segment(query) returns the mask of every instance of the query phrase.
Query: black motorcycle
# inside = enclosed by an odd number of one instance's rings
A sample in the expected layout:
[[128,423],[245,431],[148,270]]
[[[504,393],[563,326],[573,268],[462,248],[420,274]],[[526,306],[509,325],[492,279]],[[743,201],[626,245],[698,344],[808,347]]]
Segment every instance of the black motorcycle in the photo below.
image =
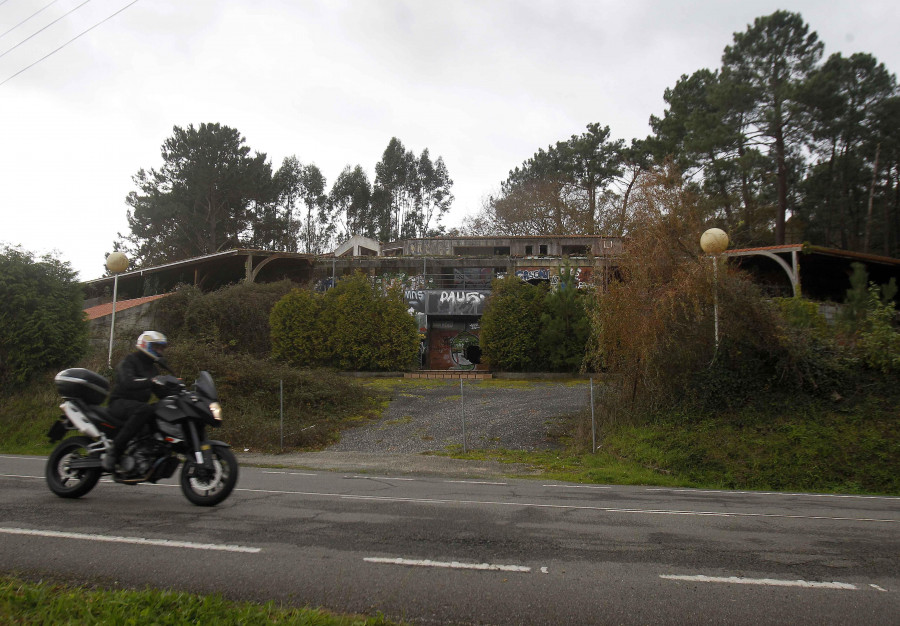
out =
[[[145,428],[129,442],[119,463],[112,473],[113,481],[124,484],[153,483],[171,477],[183,461],[179,484],[186,498],[198,506],[213,506],[223,501],[234,489],[238,476],[238,464],[227,443],[206,439],[206,427],[221,426],[222,413],[213,379],[208,372],[202,371],[191,391],[178,378],[170,375],[156,377],[153,382],[153,391],[159,400],[155,405],[154,416]],[[99,374],[83,368],[71,368],[57,373],[54,384],[64,401],[60,406],[64,413],[48,432],[50,441],[61,441],[49,456],[45,474],[49,489],[62,498],[79,498],[94,488],[103,474],[101,456],[112,449],[112,440],[122,423],[100,405],[109,393],[110,383]],[[78,430],[83,435],[64,438],[70,430]]]

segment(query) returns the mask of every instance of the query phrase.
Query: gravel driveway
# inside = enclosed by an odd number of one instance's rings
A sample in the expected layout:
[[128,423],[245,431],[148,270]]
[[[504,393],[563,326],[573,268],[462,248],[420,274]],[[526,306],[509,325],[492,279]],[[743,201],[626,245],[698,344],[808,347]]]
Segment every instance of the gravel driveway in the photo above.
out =
[[400,385],[380,420],[344,432],[340,442],[328,448],[328,452],[353,452],[411,454],[463,447],[463,411],[465,416],[465,434],[467,449],[484,449],[539,450],[559,447],[548,437],[548,432],[563,416],[590,409],[589,381],[545,382],[502,381],[464,382],[461,394],[459,381],[432,381],[423,386]]

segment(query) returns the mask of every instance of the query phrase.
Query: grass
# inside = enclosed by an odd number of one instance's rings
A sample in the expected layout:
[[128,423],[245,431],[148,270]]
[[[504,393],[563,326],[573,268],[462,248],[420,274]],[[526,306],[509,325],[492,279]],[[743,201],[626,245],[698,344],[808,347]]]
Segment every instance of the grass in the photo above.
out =
[[[552,435],[562,445],[559,451],[469,450],[465,455],[457,446],[442,453],[461,459],[488,459],[540,469],[545,478],[572,482],[756,490],[811,491],[900,495],[900,423],[896,407],[900,405],[900,391],[892,394],[883,390],[840,401],[774,396],[755,406],[713,416],[665,415],[644,424],[604,422],[598,423],[598,451],[591,455],[591,425],[589,412],[568,416]],[[322,371],[285,373],[276,369],[267,374],[270,388],[274,376],[294,376],[290,400],[293,408],[286,417],[286,450],[316,450],[339,438],[341,430],[380,417],[393,395],[417,395],[415,391],[447,385],[447,381],[395,378],[353,378]],[[215,435],[240,449],[248,448],[255,452],[278,452],[280,429],[276,395],[259,393],[260,379],[244,380],[225,369],[221,372],[223,404],[226,408],[226,426]],[[19,392],[4,397],[0,407],[0,453],[47,455],[51,449],[45,434],[60,412],[51,377],[45,377]],[[499,388],[531,388],[535,382],[497,379],[472,383]],[[406,416],[391,421],[391,425],[407,424],[412,420]]]
[[0,452],[12,454],[25,454],[42,455],[49,454],[53,447],[47,437],[47,432],[62,412],[59,406],[62,402],[54,388],[52,374],[39,378],[26,388],[0,396],[0,432],[4,433],[0,441]]
[[44,581],[34,582],[19,577],[6,575],[0,577],[0,623],[19,624],[144,624],[167,625],[196,624],[225,624],[260,625],[275,624],[311,626],[386,626],[393,624],[381,616],[371,617],[336,614],[317,609],[284,607],[272,602],[263,604],[231,601],[219,595],[204,596],[171,591],[151,590],[109,590],[86,586]]
[[900,421],[897,414],[897,397],[866,396],[853,402],[843,403],[799,397],[779,399],[766,408],[752,407],[714,416],[661,416],[647,424],[607,423],[598,424],[598,451],[591,455],[591,426],[589,412],[569,416],[555,436],[563,445],[559,451],[470,450],[464,454],[459,446],[452,446],[442,453],[454,458],[488,460],[520,464],[542,471],[542,478],[583,483],[593,483],[771,491],[776,490],[860,494],[900,495]]

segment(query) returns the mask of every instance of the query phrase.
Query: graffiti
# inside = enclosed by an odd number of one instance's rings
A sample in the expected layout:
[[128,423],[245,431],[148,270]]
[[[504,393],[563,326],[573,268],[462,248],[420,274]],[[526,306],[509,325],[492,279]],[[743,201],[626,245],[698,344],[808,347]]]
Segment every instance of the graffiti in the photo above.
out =
[[517,277],[524,281],[539,280],[550,280],[550,270],[546,267],[541,269],[534,269],[516,270],[515,273]]
[[490,292],[486,290],[481,291],[467,290],[406,290],[404,294],[407,305],[412,312],[430,315],[471,315],[478,316],[482,314],[486,300]]
[[[534,281],[548,281],[553,288],[557,288],[560,283],[560,277],[558,271],[548,268],[536,268],[532,269],[521,269],[515,271],[516,276],[522,280],[527,282]],[[581,289],[592,286],[592,268],[586,267],[573,267],[576,288]]]
[[441,313],[455,315],[481,315],[486,297],[486,293],[471,291],[442,291],[437,302],[437,313]]

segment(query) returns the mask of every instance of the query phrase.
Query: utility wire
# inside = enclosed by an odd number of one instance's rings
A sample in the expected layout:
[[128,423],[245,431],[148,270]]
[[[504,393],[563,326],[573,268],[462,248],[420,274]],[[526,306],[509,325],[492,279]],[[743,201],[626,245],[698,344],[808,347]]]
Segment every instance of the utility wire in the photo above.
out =
[[1,86],[54,54],[71,43],[78,39],[85,34],[121,13],[139,1],[134,0],[127,5],[74,37],[46,55],[7,78],[0,83]]
[[75,11],[82,7],[92,0],[85,0],[84,2],[48,24],[17,44],[0,54],[0,58],[1,58],[13,50],[17,48],[37,35]]
[[0,39],[1,38],[8,34],[34,17],[57,2],[59,0],[52,0],[51,2],[40,9],[24,20],[20,22],[0,35]]

